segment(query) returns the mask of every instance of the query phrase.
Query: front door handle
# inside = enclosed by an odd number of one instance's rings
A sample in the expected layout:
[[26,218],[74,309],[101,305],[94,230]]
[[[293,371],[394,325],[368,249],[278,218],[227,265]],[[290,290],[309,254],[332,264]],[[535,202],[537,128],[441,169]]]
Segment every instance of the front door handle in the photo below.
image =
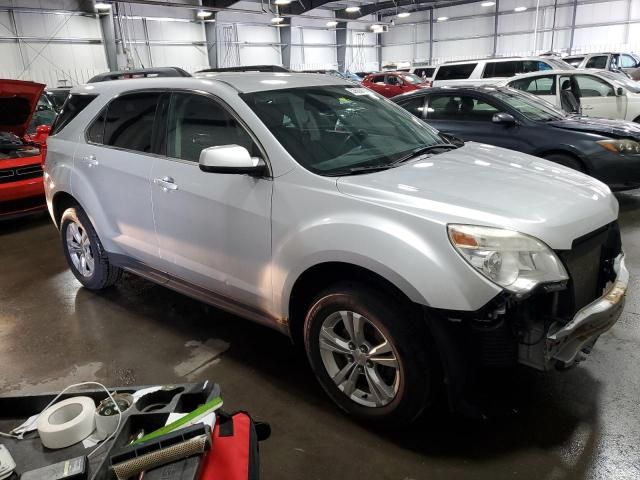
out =
[[93,154],[82,157],[82,161],[90,168],[95,167],[99,165],[99,163],[97,160],[95,155],[94,156]]
[[173,178],[169,177],[164,177],[162,178],[156,178],[154,179],[154,183],[162,187],[163,191],[177,190],[178,186],[175,182]]
[[583,106],[582,109],[585,110],[592,110],[595,108],[592,106]]

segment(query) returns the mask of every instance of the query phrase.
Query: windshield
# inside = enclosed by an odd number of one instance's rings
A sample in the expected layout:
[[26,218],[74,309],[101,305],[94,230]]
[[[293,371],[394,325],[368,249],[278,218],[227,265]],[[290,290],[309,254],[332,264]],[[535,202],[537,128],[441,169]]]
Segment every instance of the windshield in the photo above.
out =
[[620,72],[602,71],[598,74],[610,80],[612,80],[621,84],[630,91],[634,93],[640,93],[640,83],[633,80],[625,75],[624,73]]
[[420,77],[414,74],[402,74],[401,76],[403,80],[410,84],[416,84],[421,83],[424,81]]
[[429,145],[445,143],[437,131],[404,110],[365,88],[342,86],[317,86],[257,92],[241,95],[245,101],[294,159],[304,167],[318,174],[335,175],[356,167],[372,167],[389,165],[415,150]]
[[489,92],[491,95],[503,101],[529,119],[535,121],[545,121],[560,120],[566,118],[566,115],[561,111],[557,109],[549,103],[536,96],[518,90],[508,89],[502,89]]
[[545,61],[550,64],[553,68],[553,69],[560,70],[570,70],[574,68],[574,64],[572,63],[567,63],[567,62],[563,60],[553,59],[546,59]]

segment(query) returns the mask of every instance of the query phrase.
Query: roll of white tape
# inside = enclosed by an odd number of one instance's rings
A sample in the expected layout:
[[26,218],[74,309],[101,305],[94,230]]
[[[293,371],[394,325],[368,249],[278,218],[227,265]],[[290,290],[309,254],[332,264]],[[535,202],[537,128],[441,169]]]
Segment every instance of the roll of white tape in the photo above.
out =
[[39,418],[37,428],[42,442],[45,447],[53,449],[64,448],[74,444],[89,436],[95,428],[95,403],[90,397],[83,396],[70,398],[53,405],[43,412]]

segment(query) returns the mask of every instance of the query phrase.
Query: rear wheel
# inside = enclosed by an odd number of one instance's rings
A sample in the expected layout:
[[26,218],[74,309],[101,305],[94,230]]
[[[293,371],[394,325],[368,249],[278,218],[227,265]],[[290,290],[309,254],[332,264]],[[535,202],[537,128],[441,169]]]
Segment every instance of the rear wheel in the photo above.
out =
[[65,210],[60,221],[63,246],[64,253],[68,264],[75,277],[87,288],[94,290],[99,290],[111,286],[121,277],[122,270],[110,264],[105,251],[94,229],[84,211],[78,205]]
[[305,347],[313,370],[324,389],[338,406],[359,419],[381,426],[396,426],[406,424],[416,419],[430,402],[432,395],[432,374],[425,331],[407,307],[383,294],[360,284],[341,284],[328,289],[316,298],[307,314],[305,322]]
[[583,173],[587,173],[579,160],[569,155],[560,153],[552,153],[550,154],[544,155],[544,158],[551,161],[572,169],[579,171]]

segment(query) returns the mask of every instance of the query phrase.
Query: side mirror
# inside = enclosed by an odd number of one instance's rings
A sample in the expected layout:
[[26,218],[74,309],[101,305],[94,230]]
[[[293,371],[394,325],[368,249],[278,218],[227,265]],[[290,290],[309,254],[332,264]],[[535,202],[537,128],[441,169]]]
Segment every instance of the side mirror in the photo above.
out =
[[616,90],[616,95],[619,96],[624,96],[624,89],[621,87],[617,87]]
[[230,174],[246,174],[254,176],[263,176],[267,171],[266,164],[261,158],[251,157],[249,152],[246,148],[233,144],[205,148],[201,151],[199,159],[199,167],[203,172]]
[[440,132],[439,131],[439,135],[444,139],[450,143],[459,147],[460,147],[464,146],[465,142],[460,138],[454,135],[448,133]]
[[514,117],[510,114],[502,112],[498,112],[500,113],[495,113],[492,118],[492,122],[498,124],[504,124],[505,126],[514,125],[516,124],[516,121]]

